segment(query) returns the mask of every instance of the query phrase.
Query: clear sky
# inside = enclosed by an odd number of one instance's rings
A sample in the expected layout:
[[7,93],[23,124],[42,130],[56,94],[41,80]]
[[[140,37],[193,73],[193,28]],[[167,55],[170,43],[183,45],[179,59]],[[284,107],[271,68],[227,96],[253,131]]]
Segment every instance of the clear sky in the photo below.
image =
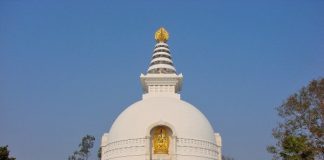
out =
[[271,157],[266,151],[266,146],[274,143],[270,132],[279,120],[274,108],[280,105],[286,97],[297,91],[311,80],[324,76],[324,0],[245,0],[238,1],[216,0],[205,1],[175,0],[118,1],[102,0],[91,1],[79,0],[59,0],[55,1],[41,0],[0,0],[0,145],[9,145],[12,155],[21,160],[64,160],[76,149],[82,136],[90,133],[97,138],[92,158],[94,159],[103,133],[107,131],[120,112],[133,103],[141,99],[141,89],[139,75],[147,70],[155,42],[153,36],[155,31],[161,26],[166,27],[170,34],[169,44],[176,69],[184,75],[182,98],[196,106],[207,116],[216,131],[221,133],[223,140],[223,153],[239,160],[265,160]]

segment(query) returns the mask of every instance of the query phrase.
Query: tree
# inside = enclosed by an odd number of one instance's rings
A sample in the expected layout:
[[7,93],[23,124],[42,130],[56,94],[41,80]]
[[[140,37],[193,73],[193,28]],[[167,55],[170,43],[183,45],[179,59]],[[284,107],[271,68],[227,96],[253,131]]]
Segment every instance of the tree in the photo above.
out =
[[102,152],[102,147],[99,147],[97,154],[98,159],[101,160]]
[[273,135],[277,142],[275,146],[268,146],[267,151],[273,155],[273,159],[294,160],[320,160],[324,159],[324,78],[320,79],[311,81],[308,86],[304,87],[298,92],[292,95],[285,100],[282,105],[277,108],[278,114],[282,119],[277,128],[273,129]]
[[234,160],[234,158],[222,155],[222,159],[220,160]]
[[10,151],[8,149],[8,145],[4,146],[0,146],[0,160],[16,160],[16,158],[10,157],[9,156]]
[[90,155],[90,151],[93,147],[94,141],[95,141],[95,137],[90,135],[87,135],[82,138],[82,142],[79,145],[79,150],[74,152],[71,156],[68,157],[68,160],[88,160],[88,159]]

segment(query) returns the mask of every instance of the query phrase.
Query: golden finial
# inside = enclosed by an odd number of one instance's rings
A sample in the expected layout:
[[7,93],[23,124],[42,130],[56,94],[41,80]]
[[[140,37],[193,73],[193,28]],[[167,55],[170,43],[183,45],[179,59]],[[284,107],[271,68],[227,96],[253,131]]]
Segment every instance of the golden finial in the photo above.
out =
[[167,42],[167,41],[169,37],[169,35],[165,28],[162,27],[158,29],[155,34],[155,40],[158,42]]

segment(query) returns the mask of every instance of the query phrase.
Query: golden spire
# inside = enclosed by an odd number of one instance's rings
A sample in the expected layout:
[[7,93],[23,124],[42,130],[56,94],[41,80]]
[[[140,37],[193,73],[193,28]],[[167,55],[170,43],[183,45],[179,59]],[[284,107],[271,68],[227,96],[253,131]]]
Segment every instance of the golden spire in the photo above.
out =
[[165,28],[162,27],[158,29],[155,34],[155,40],[158,42],[167,42],[167,41],[169,37],[169,35]]

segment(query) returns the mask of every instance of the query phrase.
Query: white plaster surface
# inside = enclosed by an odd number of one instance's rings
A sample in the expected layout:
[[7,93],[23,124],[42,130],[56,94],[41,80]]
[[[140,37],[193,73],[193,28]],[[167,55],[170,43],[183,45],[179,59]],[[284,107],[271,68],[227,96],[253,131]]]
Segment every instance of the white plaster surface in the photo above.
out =
[[155,123],[161,122],[161,123],[165,122],[171,124],[175,128],[175,132],[177,137],[198,139],[205,140],[210,142],[215,143],[214,131],[210,124],[204,115],[200,111],[190,104],[177,98],[169,97],[153,97],[143,100],[139,101],[133,104],[120,114],[113,124],[109,132],[109,139],[117,141],[118,140],[136,138],[144,137],[147,136],[148,129],[147,127]]
[[103,160],[152,160],[157,156],[152,155],[150,151],[151,147],[150,142],[150,132],[153,127],[161,125],[167,126],[172,130],[173,134],[172,150],[170,154],[164,158],[158,158],[165,160],[219,160],[221,149],[220,134],[215,134],[212,127],[205,116],[200,111],[190,104],[175,96],[171,96],[171,94],[165,94],[165,96],[161,95],[149,97],[137,102],[130,106],[120,114],[113,124],[108,134],[104,134],[102,143],[103,151]]

